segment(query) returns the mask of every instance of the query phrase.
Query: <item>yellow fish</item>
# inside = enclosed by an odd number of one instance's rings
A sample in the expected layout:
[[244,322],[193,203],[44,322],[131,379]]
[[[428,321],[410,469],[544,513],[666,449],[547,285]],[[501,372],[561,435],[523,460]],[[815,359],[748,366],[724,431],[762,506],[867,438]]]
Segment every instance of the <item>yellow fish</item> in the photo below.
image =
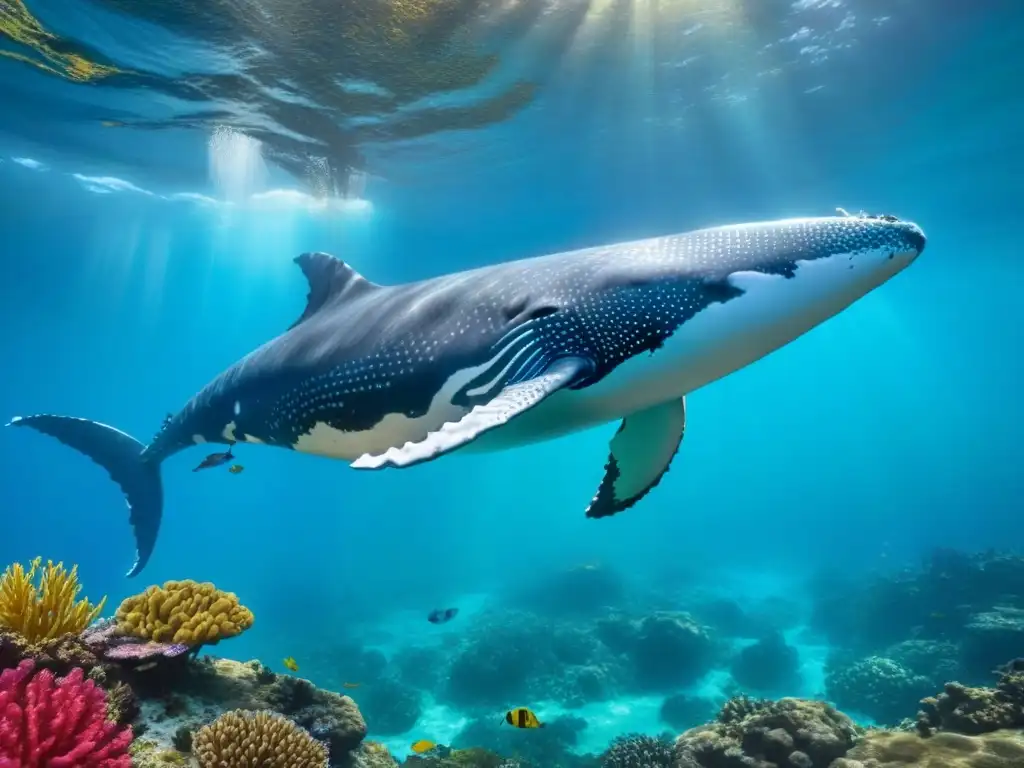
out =
[[509,710],[505,715],[505,722],[517,728],[541,728],[545,725],[540,722],[536,715],[530,709],[523,707],[520,707]]
[[104,127],[120,127],[124,126],[124,123],[120,121],[107,120],[103,120],[100,124]]
[[361,684],[357,682],[356,683],[348,682],[344,682],[342,686],[346,689],[354,689],[359,688]]
[[436,743],[428,740],[419,740],[411,745],[411,750],[417,754],[428,752],[436,748]]
[[296,672],[299,670],[299,666],[293,657],[286,657],[283,662],[284,666],[291,672]]
[[234,464],[228,468],[228,471],[233,474],[237,474],[242,472],[245,467],[239,464]]

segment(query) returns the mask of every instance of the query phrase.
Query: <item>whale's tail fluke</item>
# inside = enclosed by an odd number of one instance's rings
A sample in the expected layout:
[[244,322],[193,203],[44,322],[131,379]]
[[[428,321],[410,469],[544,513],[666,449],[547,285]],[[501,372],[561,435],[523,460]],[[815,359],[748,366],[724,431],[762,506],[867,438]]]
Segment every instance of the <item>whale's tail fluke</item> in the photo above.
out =
[[34,415],[25,417],[16,417],[6,426],[29,427],[49,435],[84,454],[103,467],[120,486],[126,498],[129,509],[129,520],[133,528],[137,548],[136,559],[127,576],[135,576],[145,567],[153,551],[162,515],[163,496],[159,462],[143,458],[144,445],[129,435],[108,425],[80,418],[50,415]]

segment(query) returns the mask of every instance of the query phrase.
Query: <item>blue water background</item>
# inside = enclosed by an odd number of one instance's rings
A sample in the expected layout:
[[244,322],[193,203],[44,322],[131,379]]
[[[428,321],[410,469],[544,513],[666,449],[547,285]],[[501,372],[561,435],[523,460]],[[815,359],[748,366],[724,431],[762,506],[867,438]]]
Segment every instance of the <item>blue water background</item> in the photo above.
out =
[[[301,312],[307,287],[291,259],[306,249],[334,252],[375,282],[399,282],[534,254],[739,221],[831,213],[835,206],[896,214],[919,222],[929,236],[928,250],[911,268],[833,320],[760,362],[690,396],[685,444],[664,482],[636,508],[606,521],[584,519],[615,425],[508,453],[454,457],[408,470],[359,474],[339,462],[244,445],[238,451],[244,474],[190,473],[205,450],[178,455],[165,464],[166,513],[154,558],[139,579],[126,580],[133,546],[119,490],[97,466],[51,439],[28,431],[0,430],[0,564],[40,556],[77,563],[88,595],[119,599],[168,578],[210,580],[237,593],[258,617],[254,629],[217,650],[235,658],[310,657],[359,628],[384,623],[413,640],[435,630],[421,619],[433,606],[464,605],[468,616],[486,594],[527,575],[596,561],[669,591],[701,588],[798,596],[801,579],[824,565],[850,575],[901,568],[935,545],[972,549],[1021,547],[1024,320],[1020,234],[1024,120],[1012,72],[1022,72],[1021,11],[999,3],[941,7],[942,14],[907,1],[888,29],[843,58],[818,68],[821,91],[764,90],[744,103],[703,103],[680,120],[645,82],[644,64],[554,78],[538,103],[502,126],[443,139],[487,144],[488,152],[435,159],[429,179],[406,185],[372,177],[365,194],[373,210],[335,212],[194,205],[128,190],[96,195],[71,176],[82,168],[56,150],[60,131],[49,125],[41,142],[14,116],[4,116],[0,264],[0,417],[46,412],[79,415],[115,425],[144,441],[202,385],[237,358],[287,327]],[[44,168],[28,168],[15,157],[39,158]]]

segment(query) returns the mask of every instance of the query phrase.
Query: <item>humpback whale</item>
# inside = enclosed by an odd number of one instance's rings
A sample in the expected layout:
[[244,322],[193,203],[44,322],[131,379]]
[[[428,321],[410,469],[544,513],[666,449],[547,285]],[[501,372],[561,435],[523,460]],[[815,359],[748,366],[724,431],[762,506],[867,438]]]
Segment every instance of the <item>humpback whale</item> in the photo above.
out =
[[309,285],[303,314],[284,332],[231,365],[167,419],[148,446],[110,425],[74,417],[43,414],[14,418],[8,426],[33,428],[75,448],[106,469],[125,494],[137,552],[129,577],[140,573],[153,552],[162,516],[161,464],[169,457],[195,444],[262,444],[343,460],[359,470],[411,466],[459,450],[502,450],[618,420],[602,478],[585,514],[602,518],[630,508],[659,483],[682,442],[686,416],[685,395],[755,361],[825,321],[908,266],[925,248],[925,235],[916,224],[888,215],[849,214],[838,208],[837,215],[723,226],[512,261],[408,284],[385,286],[370,282],[346,262],[324,253],[305,253],[295,258]]

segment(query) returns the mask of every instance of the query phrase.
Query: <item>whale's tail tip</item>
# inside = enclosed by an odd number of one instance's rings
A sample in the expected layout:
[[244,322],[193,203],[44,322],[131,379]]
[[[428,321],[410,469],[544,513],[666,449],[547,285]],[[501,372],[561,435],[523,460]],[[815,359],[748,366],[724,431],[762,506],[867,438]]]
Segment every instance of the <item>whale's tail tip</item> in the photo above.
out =
[[28,427],[51,436],[82,453],[104,468],[119,485],[126,498],[129,509],[129,518],[136,540],[136,560],[126,576],[132,577],[141,572],[152,554],[161,521],[163,501],[162,484],[158,462],[144,458],[145,446],[127,433],[105,424],[75,417],[42,414],[23,417],[13,417],[6,427]]

